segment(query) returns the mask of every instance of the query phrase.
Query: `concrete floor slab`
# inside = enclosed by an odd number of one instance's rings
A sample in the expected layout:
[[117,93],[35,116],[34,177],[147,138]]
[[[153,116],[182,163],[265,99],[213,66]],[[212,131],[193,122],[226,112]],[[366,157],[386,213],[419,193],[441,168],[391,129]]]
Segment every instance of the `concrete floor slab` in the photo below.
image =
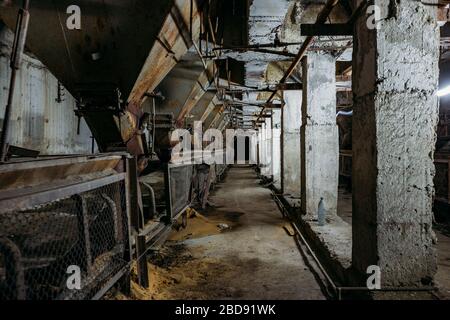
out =
[[[183,280],[164,284],[167,290],[178,294],[175,298],[201,299],[205,298],[214,299],[326,299],[312,273],[308,268],[297,247],[294,239],[287,234],[283,227],[289,224],[282,216],[271,196],[270,190],[261,187],[253,169],[249,167],[234,167],[228,173],[224,183],[220,184],[212,195],[210,201],[215,204],[215,208],[200,213],[207,219],[213,220],[219,216],[233,216],[234,220],[231,229],[215,234],[178,241],[175,245],[183,245],[190,255],[192,260],[198,261],[199,268],[179,266],[183,273]],[[189,223],[185,234],[189,233]]]

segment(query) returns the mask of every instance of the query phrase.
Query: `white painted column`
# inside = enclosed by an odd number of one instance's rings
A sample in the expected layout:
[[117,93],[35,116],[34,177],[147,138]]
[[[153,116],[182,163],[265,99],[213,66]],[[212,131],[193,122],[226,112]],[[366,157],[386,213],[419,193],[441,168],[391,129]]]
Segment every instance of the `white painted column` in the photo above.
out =
[[335,59],[330,53],[316,51],[309,53],[303,60],[303,93],[301,139],[301,149],[302,153],[301,160],[302,165],[301,204],[302,210],[307,219],[317,218],[317,212],[319,201],[323,198],[326,213],[329,217],[337,214],[337,210],[339,155],[338,128],[336,124],[336,79],[335,72],[336,64]]
[[378,28],[367,28],[365,16],[359,19],[355,28],[353,71],[354,112],[353,123],[353,267],[364,276],[368,266],[375,265],[380,267],[382,286],[417,286],[430,285],[436,270],[436,255],[433,247],[432,210],[434,192],[433,181],[435,169],[433,161],[439,108],[436,93],[439,75],[439,29],[437,25],[437,7],[417,1],[399,0],[395,1],[375,0],[375,5],[382,10]]
[[301,117],[302,95],[302,91],[285,91],[283,95],[284,97],[284,105],[282,115],[282,190],[285,195],[294,198],[301,198],[301,166],[300,139]]
[[279,190],[281,190],[281,110],[273,110],[272,121],[272,169],[274,182],[274,186]]

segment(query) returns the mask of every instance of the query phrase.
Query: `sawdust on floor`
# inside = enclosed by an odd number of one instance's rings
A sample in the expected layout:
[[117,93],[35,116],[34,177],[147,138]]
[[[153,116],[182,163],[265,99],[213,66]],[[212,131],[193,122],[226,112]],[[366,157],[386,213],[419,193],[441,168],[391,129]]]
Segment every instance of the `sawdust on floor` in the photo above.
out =
[[237,223],[231,219],[224,215],[206,216],[194,210],[190,210],[188,214],[188,220],[187,227],[183,229],[177,231],[172,232],[168,239],[170,241],[180,241],[210,236],[213,235],[232,230],[237,227]]
[[254,171],[249,167],[242,168],[234,167],[227,173],[227,180],[217,186],[210,196],[214,206],[188,216],[186,229],[174,231],[164,245],[148,254],[150,288],[145,289],[138,286],[135,270],[132,277],[132,291],[129,297],[117,293],[109,299],[170,300],[179,299],[198,300],[249,299],[254,300],[277,299],[324,299],[325,297],[314,275],[300,253],[290,230],[283,229],[289,223],[282,216],[276,204],[271,198],[271,191],[262,187]]
[[[215,298],[210,295],[212,291],[218,296],[236,296],[235,290],[217,287],[217,284],[212,284],[208,279],[222,276],[228,271],[233,269],[233,265],[224,265],[223,261],[211,258],[195,259],[192,250],[179,243],[184,240],[201,238],[231,231],[238,226],[234,215],[214,215],[208,218],[192,209],[188,214],[188,223],[186,228],[171,232],[164,246],[148,255],[148,271],[150,282],[150,288],[144,288],[139,285],[137,279],[136,266],[132,266],[131,283],[131,296],[126,296],[121,292],[117,291],[109,295],[106,299],[121,300],[161,300],[196,299],[201,300]],[[209,290],[205,290],[205,286],[214,286]],[[200,256],[198,247],[195,253]],[[211,292],[206,296],[205,292]]]

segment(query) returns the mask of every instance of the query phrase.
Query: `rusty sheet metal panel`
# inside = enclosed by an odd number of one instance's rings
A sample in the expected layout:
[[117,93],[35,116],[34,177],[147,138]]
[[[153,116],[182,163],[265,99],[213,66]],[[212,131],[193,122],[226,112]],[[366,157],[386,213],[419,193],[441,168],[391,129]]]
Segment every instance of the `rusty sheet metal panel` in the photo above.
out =
[[213,69],[214,65],[212,61],[207,63],[208,70],[205,70],[203,65],[196,53],[190,52],[183,57],[183,62],[180,62],[168,75],[162,82],[158,88],[166,99],[158,104],[158,113],[170,113],[174,114],[176,121],[178,127],[182,127],[187,116],[191,115],[191,113],[205,94],[206,90],[209,86],[209,83],[213,81]]
[[193,126],[195,121],[200,121],[202,116],[207,110],[208,108],[215,96],[215,94],[211,92],[206,92],[202,97],[196,106],[192,109],[190,113],[192,117],[187,119],[187,123],[192,125]]
[[145,63],[128,100],[130,104],[139,106],[146,92],[152,92],[156,87],[167,75],[174,66],[178,63],[181,58],[199,38],[200,27],[201,23],[200,14],[196,1],[182,0],[176,0],[159,33],[156,41]]
[[200,119],[201,122],[205,122],[210,115],[219,103],[217,96],[215,96],[202,115]]
[[[16,90],[14,99],[15,103],[12,109],[10,143],[17,146],[40,151],[42,155],[82,154],[91,153],[91,133],[83,119],[80,124],[80,131],[77,135],[77,126],[78,120],[73,111],[75,107],[75,99],[66,91],[61,102],[57,102],[58,92],[58,81],[40,61],[28,55],[24,55],[17,81],[18,90]],[[8,94],[10,73],[9,60],[13,38],[13,33],[5,27],[0,25],[0,124],[2,123]]]
[[[160,30],[161,26],[171,7],[171,1],[161,0],[156,1],[140,0],[133,1],[121,0],[105,0],[101,1],[91,0],[74,1],[70,0],[40,0],[31,2],[30,12],[31,17],[27,41],[27,46],[55,75],[77,99],[85,87],[95,88],[99,92],[107,92],[118,87],[124,96],[128,97],[145,62]],[[68,30],[66,22],[70,15],[66,13],[68,7],[75,4],[81,8],[81,30]],[[0,16],[11,29],[15,26],[17,10],[23,1],[12,1],[13,7],[1,7]],[[153,69],[158,62],[152,57],[151,65]]]
[[196,106],[205,93],[206,89],[213,80],[214,79],[213,75],[213,71],[214,67],[212,61],[207,63],[207,70],[204,70],[191,90],[188,97],[179,113],[176,121],[179,127],[182,127],[182,123],[184,126],[184,120],[192,111]]
[[55,185],[59,182],[63,182],[67,183],[67,180],[81,181],[83,176],[89,176],[90,178],[101,175],[106,175],[116,172],[122,172],[124,167],[123,162],[123,155],[117,154],[113,155],[83,156],[52,157],[36,160],[16,161],[0,166],[0,195],[4,195],[7,190],[14,192],[15,189],[42,185],[46,187],[50,185]]
[[224,111],[225,109],[223,105],[218,105],[212,113],[205,123],[205,127],[206,129],[213,128],[217,128],[218,124],[219,126],[219,121],[222,117],[224,115]]
[[204,127],[205,129],[209,129],[214,121],[219,117],[219,113],[223,111],[224,109],[223,105],[221,104],[217,104],[219,105],[214,105],[214,107],[210,112],[209,110],[209,115],[205,118],[204,123]]

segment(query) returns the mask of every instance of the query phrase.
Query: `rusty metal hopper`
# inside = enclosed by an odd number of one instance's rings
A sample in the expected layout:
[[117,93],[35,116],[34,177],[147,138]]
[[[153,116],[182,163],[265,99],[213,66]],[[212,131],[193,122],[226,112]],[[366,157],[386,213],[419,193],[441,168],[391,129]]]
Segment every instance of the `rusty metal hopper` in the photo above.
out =
[[[191,1],[185,0],[172,1],[162,0],[138,0],[134,1],[122,0],[82,0],[78,1],[66,0],[31,0],[30,5],[31,17],[27,40],[27,48],[40,59],[76,98],[87,97],[99,100],[113,96],[116,89],[120,90],[123,100],[128,98],[134,87],[136,104],[142,99],[142,95],[156,85],[149,81],[148,76],[156,78],[158,74],[167,74],[175,63],[164,64],[166,58],[173,60],[171,56],[167,54],[167,50],[177,49],[176,56],[180,56],[187,51],[186,44],[179,44],[180,33],[172,19],[180,18],[178,22],[189,28]],[[18,10],[23,2],[15,0],[5,2],[4,6],[0,7],[0,17],[10,29],[14,29]],[[81,30],[69,30],[66,23],[72,13],[67,13],[67,8],[75,4],[81,8]],[[169,30],[165,25],[173,25]],[[194,0],[195,14],[197,8]],[[159,58],[162,54],[165,59]]]
[[[102,152],[126,149],[134,155],[146,154],[142,137],[138,134],[140,119],[142,115],[141,105],[147,93],[153,91],[199,37],[201,20],[199,10],[202,1],[178,0],[169,1],[165,0],[82,0],[78,1],[66,0],[30,0],[30,22],[26,44],[28,49],[41,60],[68,90],[72,94],[81,102],[76,114],[85,118]],[[14,29],[18,11],[23,1],[12,0],[0,2],[0,17],[9,28]],[[80,8],[81,30],[71,30],[67,23],[73,14],[68,8],[75,4]],[[128,102],[126,106],[127,112],[123,113],[124,102]]]

